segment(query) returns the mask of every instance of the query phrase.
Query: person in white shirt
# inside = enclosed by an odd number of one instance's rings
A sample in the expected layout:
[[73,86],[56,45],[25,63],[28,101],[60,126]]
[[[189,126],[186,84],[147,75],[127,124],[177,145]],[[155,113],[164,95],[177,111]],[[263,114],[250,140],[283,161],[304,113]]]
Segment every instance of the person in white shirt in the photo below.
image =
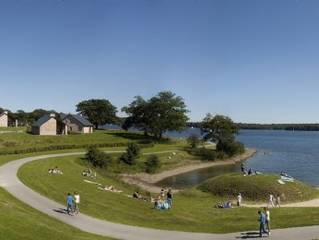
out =
[[80,197],[80,195],[76,192],[74,192],[74,211],[77,215],[79,212]]
[[268,208],[264,207],[264,211],[266,216],[266,225],[268,233],[269,236],[270,234],[270,212]]
[[274,201],[274,197],[273,194],[269,194],[269,198],[268,207],[271,206],[271,207],[275,207]]
[[242,200],[242,196],[240,192],[237,197],[237,206],[240,207],[241,205]]

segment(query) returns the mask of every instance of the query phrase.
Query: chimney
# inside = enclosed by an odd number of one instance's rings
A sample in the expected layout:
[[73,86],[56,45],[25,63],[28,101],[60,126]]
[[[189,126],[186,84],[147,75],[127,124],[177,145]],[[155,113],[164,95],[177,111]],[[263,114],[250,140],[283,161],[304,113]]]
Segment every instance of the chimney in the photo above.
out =
[[55,118],[56,116],[56,114],[54,113],[50,113],[50,118]]
[[3,113],[7,115],[8,115],[8,111],[4,111]]

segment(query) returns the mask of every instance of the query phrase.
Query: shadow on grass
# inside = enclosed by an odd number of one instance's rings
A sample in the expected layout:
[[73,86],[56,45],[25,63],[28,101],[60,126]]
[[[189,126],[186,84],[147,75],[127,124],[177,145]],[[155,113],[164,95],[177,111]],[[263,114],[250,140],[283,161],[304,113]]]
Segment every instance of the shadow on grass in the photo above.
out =
[[108,133],[104,133],[110,135],[117,137],[119,137],[131,140],[156,140],[152,137],[148,136],[146,136],[142,134],[131,132],[106,132]]
[[124,138],[130,140],[138,140],[139,142],[152,143],[150,142],[159,144],[164,143],[171,143],[172,141],[171,139],[163,137],[162,139],[158,139],[152,136],[146,136],[141,133],[133,132],[107,132],[104,134],[112,135],[112,136]]

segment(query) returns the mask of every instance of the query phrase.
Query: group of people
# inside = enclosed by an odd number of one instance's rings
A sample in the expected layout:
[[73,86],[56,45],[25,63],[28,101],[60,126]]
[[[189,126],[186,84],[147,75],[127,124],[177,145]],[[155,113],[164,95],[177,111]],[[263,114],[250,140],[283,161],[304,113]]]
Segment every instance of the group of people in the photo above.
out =
[[[167,192],[163,189],[161,189],[160,194],[155,198],[154,203],[154,208],[157,209],[162,209],[167,210],[172,208],[173,200],[173,196],[171,188],[169,188]],[[165,197],[166,194],[166,199]]]
[[124,191],[116,189],[115,189],[113,185],[107,186],[100,185],[99,187],[98,185],[98,189],[105,191],[108,191],[116,193],[121,193]]
[[247,174],[248,176],[253,175],[257,175],[262,174],[261,172],[254,170],[253,170],[250,168],[247,170],[244,165],[242,162],[241,167],[241,171],[245,177]]
[[67,196],[66,202],[67,208],[66,210],[68,215],[77,214],[79,213],[80,197],[80,195],[76,192],[73,193],[75,194],[68,193]]
[[263,234],[267,234],[269,237],[270,233],[270,212],[268,208],[266,207],[264,207],[264,211],[258,211],[258,213],[259,219],[258,217],[259,225],[259,235],[261,238]]
[[60,168],[59,169],[57,165],[55,168],[52,168],[48,169],[48,173],[51,174],[58,174],[62,175],[63,173],[63,172]]
[[96,178],[97,177],[97,173],[94,171],[93,171],[89,168],[82,171],[82,176],[87,177]]
[[281,201],[280,195],[278,193],[276,197],[272,194],[270,192],[269,196],[268,207],[280,207]]
[[227,201],[223,203],[219,203],[214,206],[217,208],[222,208],[223,209],[232,208],[232,204],[231,201]]

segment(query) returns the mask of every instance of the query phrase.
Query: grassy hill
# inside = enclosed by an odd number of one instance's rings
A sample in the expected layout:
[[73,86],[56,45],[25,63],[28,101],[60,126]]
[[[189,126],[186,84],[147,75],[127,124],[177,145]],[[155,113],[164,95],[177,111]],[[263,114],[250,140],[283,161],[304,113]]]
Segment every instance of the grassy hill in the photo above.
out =
[[39,136],[30,134],[25,131],[25,129],[5,128],[2,131],[11,131],[6,133],[0,133],[0,154],[10,154],[36,152],[53,150],[74,149],[85,148],[90,145],[97,145],[100,147],[115,147],[126,146],[130,142],[136,142],[142,144],[150,144],[155,141],[150,137],[146,137],[139,133],[133,133],[122,131],[114,131],[98,130],[91,134],[78,134],[51,136]]
[[[152,209],[152,204],[144,201],[133,199],[127,196],[132,194],[136,189],[136,187],[125,184],[113,177],[106,172],[99,172],[95,181],[105,185],[113,185],[114,187],[123,191],[123,193],[114,193],[99,190],[96,185],[84,182],[85,178],[81,176],[81,172],[85,168],[80,156],[78,157],[65,157],[31,162],[22,167],[18,174],[20,178],[26,184],[40,193],[63,204],[65,203],[65,197],[68,192],[78,191],[81,195],[81,211],[87,214],[98,218],[126,224],[171,230],[189,231],[198,232],[211,232],[220,233],[253,230],[257,227],[257,209],[251,208],[215,209],[214,205],[221,201],[225,200],[228,198],[213,195],[209,193],[205,193],[195,189],[191,189],[174,195],[174,208],[168,211],[160,211]],[[281,208],[279,209],[272,209],[272,228],[279,228],[319,224],[319,208]],[[64,170],[64,175],[52,176],[47,173],[47,169],[53,166],[58,166]]]
[[41,240],[45,239],[56,240],[104,240],[111,239],[83,232],[49,217],[18,201],[0,187],[0,209],[2,213],[0,216],[0,239],[11,240]]
[[280,179],[279,175],[268,175],[264,174],[260,175],[245,176],[239,173],[231,173],[213,178],[208,180],[200,185],[199,189],[205,192],[211,193],[215,195],[223,197],[232,198],[236,197],[238,193],[241,193],[245,199],[255,201],[267,201],[270,193],[275,196],[280,195],[282,200],[290,202],[308,200],[318,196],[318,190],[307,185],[301,182],[296,180],[293,182],[286,182],[285,184],[281,184],[276,180]]

